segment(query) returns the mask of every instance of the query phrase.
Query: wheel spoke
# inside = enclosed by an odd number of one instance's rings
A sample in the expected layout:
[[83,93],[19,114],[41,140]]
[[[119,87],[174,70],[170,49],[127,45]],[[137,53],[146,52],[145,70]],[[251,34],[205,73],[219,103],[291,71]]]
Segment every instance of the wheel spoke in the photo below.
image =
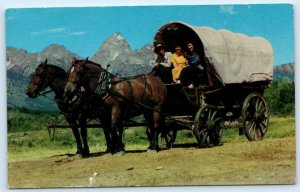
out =
[[202,137],[202,143],[205,145],[207,145],[208,140],[207,142],[208,139],[208,136],[207,132],[205,132]]
[[255,130],[254,124],[255,126],[255,122],[253,119],[252,122],[249,128],[249,134],[251,134],[252,136],[252,134]]
[[217,141],[217,133],[213,130],[210,135],[211,141],[211,143],[215,144]]
[[261,122],[260,126],[261,125],[260,127],[263,133],[265,134],[267,130],[267,124],[262,122]]
[[265,113],[266,111],[266,107],[264,106],[262,106],[262,110],[261,108],[260,112]]
[[251,134],[253,139],[256,140],[257,135],[256,134],[256,128],[255,124],[256,126],[255,120],[252,124],[251,130]]
[[258,105],[257,111],[260,111],[262,106],[263,106],[263,102],[260,98],[260,101]]
[[214,119],[217,113],[217,111],[214,111],[212,115],[211,120],[215,120]]
[[208,115],[207,120],[210,120],[211,118],[211,114],[212,110],[210,109],[208,109]]
[[261,120],[260,125],[261,125],[265,128],[268,126],[262,121]]
[[255,129],[255,138],[257,141],[260,137],[261,138],[259,129]]
[[259,105],[259,98],[257,97],[255,101],[255,110],[257,110]]
[[264,133],[261,127],[259,126],[258,128],[261,135],[261,138],[264,134]]
[[[221,120],[223,120],[223,117],[219,117],[217,118],[213,121],[213,125],[215,126],[217,125],[215,124]],[[221,123],[222,122],[220,122],[220,123]]]

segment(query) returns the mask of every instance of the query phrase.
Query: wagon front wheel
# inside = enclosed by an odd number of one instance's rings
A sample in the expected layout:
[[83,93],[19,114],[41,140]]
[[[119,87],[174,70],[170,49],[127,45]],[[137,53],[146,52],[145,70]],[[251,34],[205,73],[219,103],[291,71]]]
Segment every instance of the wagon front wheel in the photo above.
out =
[[251,93],[251,94],[247,96],[243,104],[242,112],[243,122],[244,131],[247,138],[250,141],[260,140],[263,139],[267,131],[268,126],[269,122],[269,115],[266,101],[264,99],[259,93]]
[[224,126],[224,119],[222,114],[220,110],[213,106],[203,106],[197,113],[195,119],[195,123],[193,129],[194,134],[197,140],[199,148],[200,147],[210,147],[215,146],[220,144],[221,138],[222,130]]

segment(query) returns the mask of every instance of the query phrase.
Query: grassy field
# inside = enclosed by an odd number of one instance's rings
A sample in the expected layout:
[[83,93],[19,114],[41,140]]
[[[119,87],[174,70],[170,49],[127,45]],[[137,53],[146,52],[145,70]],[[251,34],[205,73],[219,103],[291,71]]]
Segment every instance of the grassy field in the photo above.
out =
[[[52,120],[65,124],[63,117],[47,113],[31,114],[16,112],[8,112],[8,162],[14,162],[28,160],[34,160],[62,154],[73,154],[76,150],[75,140],[70,129],[56,129],[55,136],[53,140],[50,139],[48,132],[45,126],[45,122]],[[278,117],[272,116],[270,119],[269,129],[265,139],[277,138],[294,137],[295,135],[295,116]],[[126,146],[126,150],[145,150],[149,144],[146,136],[144,127],[127,128],[124,137],[124,142]],[[88,140],[91,153],[96,153],[105,150],[105,142],[102,129],[88,129]],[[245,136],[238,136],[238,129],[227,126],[224,130],[222,139],[223,143],[248,142]],[[183,130],[178,132],[175,144],[190,144],[194,145],[196,141],[191,131],[187,130]],[[161,146],[163,147],[166,145],[162,139]]]

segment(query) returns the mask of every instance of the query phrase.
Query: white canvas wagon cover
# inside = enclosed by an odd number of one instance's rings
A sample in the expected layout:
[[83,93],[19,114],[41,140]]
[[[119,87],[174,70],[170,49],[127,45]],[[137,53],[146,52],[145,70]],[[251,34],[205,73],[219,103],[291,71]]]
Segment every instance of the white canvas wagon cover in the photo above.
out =
[[265,39],[261,37],[250,37],[240,33],[234,33],[225,29],[217,30],[207,27],[197,27],[181,22],[171,22],[162,26],[155,35],[154,40],[154,46],[160,43],[166,46],[167,51],[172,51],[174,45],[179,43],[182,44],[186,41],[192,41],[197,48],[209,59],[212,66],[207,67],[212,68],[224,84],[243,83],[262,81],[270,81],[273,77],[273,49],[270,43]]

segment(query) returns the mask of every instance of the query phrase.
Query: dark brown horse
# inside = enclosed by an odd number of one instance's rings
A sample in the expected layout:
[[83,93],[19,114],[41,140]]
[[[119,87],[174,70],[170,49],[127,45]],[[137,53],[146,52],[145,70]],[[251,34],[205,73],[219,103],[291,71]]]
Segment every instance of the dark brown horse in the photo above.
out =
[[[77,145],[77,150],[76,154],[84,156],[84,157],[89,155],[89,149],[87,141],[87,131],[86,126],[87,118],[95,118],[97,113],[103,118],[99,119],[104,126],[104,132],[106,137],[107,143],[107,151],[111,150],[110,149],[110,136],[108,131],[110,124],[110,114],[103,109],[95,109],[90,106],[92,106],[89,102],[81,100],[76,103],[68,104],[64,104],[62,99],[64,91],[65,86],[67,81],[67,75],[65,71],[61,68],[54,65],[47,64],[47,59],[43,62],[37,66],[30,82],[26,93],[30,98],[34,98],[41,94],[42,91],[49,87],[55,94],[55,101],[60,111],[64,114],[67,121],[72,129]],[[81,138],[80,137],[78,127],[81,127]],[[81,140],[81,139],[83,142],[83,146]]]
[[65,101],[67,102],[71,100],[75,97],[78,90],[84,90],[89,93],[97,95],[102,99],[102,102],[98,102],[98,106],[108,106],[111,110],[111,128],[112,146],[115,152],[124,152],[124,147],[120,133],[117,131],[122,129],[122,122],[128,118],[138,115],[143,114],[149,125],[150,131],[150,143],[149,150],[153,150],[157,151],[159,149],[158,140],[158,135],[164,119],[160,112],[161,108],[166,96],[166,89],[161,80],[151,75],[139,75],[134,77],[120,78],[113,75],[99,65],[88,60],[78,60],[74,59],[71,67],[69,71],[69,77],[65,89]]

